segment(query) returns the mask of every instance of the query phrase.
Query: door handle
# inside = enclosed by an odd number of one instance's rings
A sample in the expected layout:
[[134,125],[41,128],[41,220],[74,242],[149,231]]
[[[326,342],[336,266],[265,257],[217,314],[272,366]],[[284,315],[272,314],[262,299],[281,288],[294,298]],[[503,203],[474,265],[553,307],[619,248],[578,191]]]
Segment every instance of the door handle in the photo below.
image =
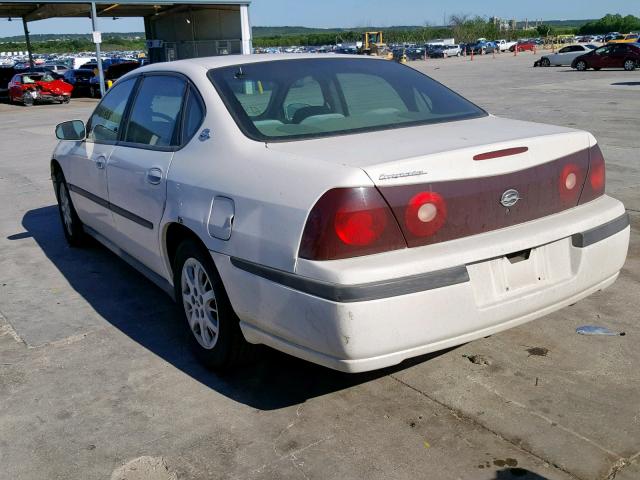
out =
[[106,164],[106,157],[102,156],[100,156],[95,159],[95,161],[96,167],[99,169],[104,169]]
[[146,178],[148,182],[149,183],[155,185],[159,184],[162,180],[163,176],[163,172],[160,168],[156,167],[152,167],[147,171]]

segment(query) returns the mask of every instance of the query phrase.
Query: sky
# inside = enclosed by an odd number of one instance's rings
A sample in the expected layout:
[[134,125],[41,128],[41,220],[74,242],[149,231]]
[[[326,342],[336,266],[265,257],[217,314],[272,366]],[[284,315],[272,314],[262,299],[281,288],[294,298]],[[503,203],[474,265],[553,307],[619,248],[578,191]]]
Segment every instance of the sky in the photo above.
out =
[[[356,27],[406,25],[443,25],[443,19],[453,14],[464,14],[535,20],[600,18],[608,13],[630,14],[640,16],[640,0],[540,0],[535,2],[507,0],[457,0],[453,2],[418,0],[253,0],[250,10],[251,24],[257,26]],[[51,19],[29,23],[30,33],[87,33],[91,31],[89,19]],[[144,31],[142,19],[100,19],[98,27],[103,32],[121,32]],[[0,37],[23,34],[22,23],[18,21],[9,22],[5,19],[0,19]]]

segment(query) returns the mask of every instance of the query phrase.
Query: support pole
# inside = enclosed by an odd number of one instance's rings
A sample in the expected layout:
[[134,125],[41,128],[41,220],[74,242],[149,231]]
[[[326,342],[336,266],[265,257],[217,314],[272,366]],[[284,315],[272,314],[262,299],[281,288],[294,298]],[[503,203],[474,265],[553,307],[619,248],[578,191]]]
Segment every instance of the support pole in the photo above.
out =
[[25,39],[27,47],[29,60],[29,68],[30,70],[33,66],[34,68],[32,49],[29,34],[26,18],[22,17]]
[[[101,96],[104,96],[106,90],[105,87],[103,68],[101,58],[101,51],[99,42],[95,42],[96,50],[99,79],[100,86]],[[92,31],[97,33],[97,19],[96,6],[95,2],[91,2],[91,9]]]
[[240,5],[241,36],[241,53],[245,55],[252,53],[252,32],[249,15],[249,4]]

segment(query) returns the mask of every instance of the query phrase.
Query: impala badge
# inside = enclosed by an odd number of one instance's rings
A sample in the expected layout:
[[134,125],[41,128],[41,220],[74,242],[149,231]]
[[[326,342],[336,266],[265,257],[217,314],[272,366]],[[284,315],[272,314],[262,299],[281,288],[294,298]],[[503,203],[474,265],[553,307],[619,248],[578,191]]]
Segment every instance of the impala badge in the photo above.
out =
[[500,202],[504,207],[509,208],[513,206],[522,198],[517,190],[513,189],[509,189],[504,192],[501,197]]

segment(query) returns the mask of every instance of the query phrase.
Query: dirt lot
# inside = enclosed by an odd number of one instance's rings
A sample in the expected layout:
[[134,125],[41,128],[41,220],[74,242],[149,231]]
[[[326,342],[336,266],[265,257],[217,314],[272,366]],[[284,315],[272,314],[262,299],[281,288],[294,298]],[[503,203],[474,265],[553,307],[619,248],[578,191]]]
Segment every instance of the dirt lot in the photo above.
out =
[[[517,57],[510,55],[432,60],[412,64],[498,115],[588,129],[598,137],[608,163],[607,191],[625,202],[632,219],[632,243],[627,263],[616,285],[573,306],[522,327],[387,370],[363,375],[343,375],[272,351],[261,356],[257,364],[221,378],[201,368],[184,347],[184,332],[176,320],[174,307],[166,296],[102,247],[71,251],[63,240],[47,166],[54,143],[53,126],[64,119],[87,118],[96,102],[77,98],[69,104],[27,108],[0,104],[0,403],[0,479],[243,479],[247,478],[492,480],[529,479],[638,480],[640,474],[640,351],[638,347],[640,300],[640,134],[640,72],[607,71],[578,73],[566,68],[531,69],[535,56],[527,52]],[[586,337],[575,334],[576,326],[594,323],[627,333],[621,337]]]

